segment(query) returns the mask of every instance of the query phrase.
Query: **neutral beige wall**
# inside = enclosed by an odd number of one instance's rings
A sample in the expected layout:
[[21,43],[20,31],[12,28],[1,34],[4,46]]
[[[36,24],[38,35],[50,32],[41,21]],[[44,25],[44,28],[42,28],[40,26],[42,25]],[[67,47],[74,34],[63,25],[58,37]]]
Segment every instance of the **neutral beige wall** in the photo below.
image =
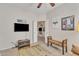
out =
[[[28,38],[26,39],[30,39],[31,43],[37,42],[37,34],[36,29],[37,31],[36,27],[38,27],[36,25],[38,21],[46,21],[46,25],[45,23],[46,27],[45,30],[46,28],[45,37],[47,40],[47,35],[48,31],[47,26],[48,25],[47,22],[48,22],[46,18],[46,15],[44,14],[45,15],[41,14],[43,15],[36,14],[31,12],[26,9],[25,10],[21,8],[20,9],[20,5],[18,9],[18,6],[8,6],[4,5],[6,6],[0,6],[0,50],[7,49],[15,46],[10,42],[17,42],[17,40]],[[28,24],[29,24],[29,32],[14,32],[14,23],[17,22],[17,19],[22,19],[23,21],[24,22]]]
[[[60,40],[66,38],[68,39],[68,47],[71,49],[72,44],[75,42],[79,42],[79,35],[77,31],[76,33],[76,25],[78,20],[79,22],[79,4],[75,4],[71,3],[72,4],[65,3],[67,4],[64,4],[54,9],[47,13],[47,17],[50,21],[50,36],[51,34],[53,38]],[[71,15],[75,15],[75,30],[73,31],[62,31],[61,28],[61,19],[62,17],[73,16]],[[57,25],[53,25],[53,21],[56,21],[54,20],[58,21],[58,24]]]
[[[17,40],[24,39],[26,38],[31,40],[31,44],[33,42],[32,39],[32,22],[33,20],[37,20],[37,16],[33,13],[28,11],[28,10],[25,11],[21,9],[16,6],[0,6],[0,50],[6,49],[10,48],[14,46],[11,42],[16,42]],[[17,22],[17,19],[22,19],[25,23],[29,24],[29,32],[14,32],[14,23]]]

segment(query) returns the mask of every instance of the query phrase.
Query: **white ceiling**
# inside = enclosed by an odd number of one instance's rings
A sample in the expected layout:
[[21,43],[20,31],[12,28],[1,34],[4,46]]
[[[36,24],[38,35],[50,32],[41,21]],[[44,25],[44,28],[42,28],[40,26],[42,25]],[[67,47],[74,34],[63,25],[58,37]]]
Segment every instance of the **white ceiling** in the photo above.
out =
[[52,6],[48,3],[48,4],[43,3],[40,8],[37,8],[38,4],[34,4],[30,6],[32,7],[29,6],[30,10],[37,13],[45,13],[51,10],[60,5],[62,5],[58,3],[57,5],[56,3],[54,7],[50,7]]
[[27,11],[28,10],[35,13],[46,13],[51,10],[61,5],[63,4],[61,3],[55,3],[55,6],[54,7],[50,7],[52,6],[48,3],[43,3],[40,8],[37,8],[37,7],[39,3],[0,3],[0,6],[8,6],[21,8],[22,10]]

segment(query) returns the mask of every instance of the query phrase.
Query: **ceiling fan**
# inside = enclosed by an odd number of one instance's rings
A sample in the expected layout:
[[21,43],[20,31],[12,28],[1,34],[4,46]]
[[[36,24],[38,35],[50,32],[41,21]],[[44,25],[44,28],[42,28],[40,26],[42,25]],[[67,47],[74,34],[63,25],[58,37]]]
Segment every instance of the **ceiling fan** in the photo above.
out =
[[[37,7],[38,8],[40,8],[42,4],[43,3],[39,3]],[[53,8],[55,5],[55,3],[49,3]]]

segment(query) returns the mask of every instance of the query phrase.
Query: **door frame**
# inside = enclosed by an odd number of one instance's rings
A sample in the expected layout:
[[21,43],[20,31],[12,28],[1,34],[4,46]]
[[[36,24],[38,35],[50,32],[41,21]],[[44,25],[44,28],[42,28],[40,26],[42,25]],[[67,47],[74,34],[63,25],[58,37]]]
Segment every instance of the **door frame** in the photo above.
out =
[[[39,21],[35,20],[33,22],[33,30],[32,34],[33,38],[33,43],[37,43],[38,42],[37,39],[37,22]],[[49,24],[48,20],[44,20],[45,22],[45,43],[47,43],[47,37],[49,34]]]

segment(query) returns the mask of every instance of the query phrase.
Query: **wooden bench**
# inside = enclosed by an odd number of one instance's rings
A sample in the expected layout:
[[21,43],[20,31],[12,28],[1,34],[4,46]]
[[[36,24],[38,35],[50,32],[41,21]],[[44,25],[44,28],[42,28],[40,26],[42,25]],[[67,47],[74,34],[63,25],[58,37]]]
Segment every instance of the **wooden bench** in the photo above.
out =
[[61,40],[63,41],[57,41],[59,40],[52,39],[52,36],[48,36],[47,39],[47,43],[48,47],[50,44],[52,47],[52,44],[56,45],[62,48],[62,53],[64,56],[64,49],[66,53],[67,51],[67,39]]
[[18,40],[18,49],[26,46],[30,46],[30,40],[26,39],[24,40]]

